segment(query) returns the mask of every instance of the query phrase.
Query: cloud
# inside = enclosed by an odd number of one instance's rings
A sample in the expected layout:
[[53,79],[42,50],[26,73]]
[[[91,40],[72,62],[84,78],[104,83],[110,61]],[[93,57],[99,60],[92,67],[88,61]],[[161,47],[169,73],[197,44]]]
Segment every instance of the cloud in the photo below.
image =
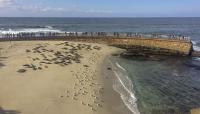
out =
[[16,2],[13,0],[0,0],[0,8],[3,8],[8,7],[14,4]]
[[68,10],[61,7],[55,7],[43,6],[36,4],[29,4],[31,5],[26,4],[26,5],[22,3],[20,3],[15,0],[0,0],[0,7],[1,9],[4,8],[2,9],[11,8],[15,10],[17,10],[23,12],[62,12]]
[[80,16],[78,15],[82,16],[89,15],[87,16],[98,15],[103,15],[103,14],[107,15],[115,13],[114,11],[106,9],[95,9],[85,8],[80,6],[76,4],[70,4],[66,5],[63,7],[57,7],[49,6],[48,4],[38,3],[34,3],[30,4],[24,3],[21,1],[20,3],[20,0],[0,0],[0,15],[7,15],[11,16],[15,15],[20,16]]
[[108,10],[84,10],[86,11],[81,11],[79,12],[88,13],[106,13],[104,14],[116,13],[114,11]]
[[43,7],[45,8],[41,8],[40,11],[45,12],[53,11],[57,11],[60,12],[65,11],[65,9],[60,7],[61,8],[57,8],[47,7]]
[[63,12],[67,10],[61,7],[54,7],[56,8],[47,6],[34,5],[26,6],[21,5],[15,8],[19,9],[17,10],[28,12],[37,12],[35,13],[40,12]]

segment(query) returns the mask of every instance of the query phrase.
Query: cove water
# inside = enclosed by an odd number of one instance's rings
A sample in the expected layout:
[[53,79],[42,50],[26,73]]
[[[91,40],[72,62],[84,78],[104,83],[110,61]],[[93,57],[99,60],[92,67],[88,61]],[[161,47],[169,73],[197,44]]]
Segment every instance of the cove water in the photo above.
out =
[[[116,91],[120,94],[123,101],[130,110],[135,114],[189,114],[191,109],[200,107],[200,58],[178,57],[168,57],[164,59],[157,61],[144,58],[131,58],[113,57],[111,61],[113,66],[113,70],[116,76],[116,80],[113,86]],[[194,45],[194,49],[200,51],[200,18],[6,18],[0,17],[0,34],[10,33],[29,32],[61,32],[65,31],[70,32],[131,32],[147,34],[155,34],[155,33],[167,35],[183,35],[188,36],[191,38]]]
[[139,57],[141,58],[128,58],[130,59],[116,57],[112,59],[112,63],[115,63],[114,70],[118,79],[114,85],[115,90],[120,93],[123,100],[128,107],[132,106],[133,112],[135,114],[190,114],[190,110],[194,108],[199,108],[200,106],[200,61],[190,58],[172,57],[168,57],[164,59],[159,61],[151,60],[145,58]]

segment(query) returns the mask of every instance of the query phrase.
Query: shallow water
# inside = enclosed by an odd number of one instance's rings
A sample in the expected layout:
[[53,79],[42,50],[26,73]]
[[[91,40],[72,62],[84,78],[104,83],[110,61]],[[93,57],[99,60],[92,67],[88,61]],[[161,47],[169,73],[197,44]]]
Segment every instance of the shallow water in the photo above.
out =
[[119,58],[115,58],[114,61],[121,65],[126,70],[128,75],[132,82],[133,86],[134,93],[137,98],[137,102],[138,108],[141,114],[188,114],[191,109],[195,108],[200,107],[200,75],[199,77],[200,69],[200,61],[196,61],[191,58],[182,58],[175,57],[171,58],[168,58],[164,60],[160,61],[153,61],[149,60],[132,58],[132,59]]

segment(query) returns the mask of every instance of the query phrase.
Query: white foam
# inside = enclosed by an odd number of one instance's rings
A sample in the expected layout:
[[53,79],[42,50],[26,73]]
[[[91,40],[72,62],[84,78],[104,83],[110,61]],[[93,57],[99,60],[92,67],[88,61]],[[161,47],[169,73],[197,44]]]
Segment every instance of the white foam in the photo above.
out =
[[116,62],[116,65],[123,70],[126,71],[125,67],[124,69],[121,65],[118,65],[120,64]]
[[162,38],[169,38],[169,36],[165,35],[161,35]]
[[[120,82],[124,88],[131,96],[135,96],[133,95],[132,94],[132,92],[127,88],[119,77],[118,73],[115,71],[114,72]],[[135,97],[133,98],[136,99]]]
[[33,28],[19,29],[12,29],[4,30],[0,30],[0,34],[11,34],[26,33],[40,33],[40,32],[44,33],[51,32],[55,32],[62,33],[62,31],[60,30],[54,29],[50,26],[45,27],[47,28]]
[[200,47],[199,46],[195,46],[195,44],[193,47],[195,51],[200,51]]
[[133,114],[140,114],[140,113],[137,107],[137,98],[136,98],[134,93],[135,93],[133,89],[133,85],[132,82],[126,73],[127,73],[126,69],[122,67],[119,63],[116,62],[114,66],[111,61],[112,68],[113,66],[113,71],[115,75],[118,78],[115,81],[115,83],[113,85],[114,90],[120,94],[121,98],[122,99],[124,103]]
[[200,61],[200,58],[196,57],[192,58],[197,61]]
[[49,29],[53,29],[53,27],[51,26],[44,26]]
[[191,42],[195,45],[198,44],[194,41]]
[[197,42],[196,41],[192,41],[194,50],[196,51],[200,51],[200,47],[198,45],[197,47]]

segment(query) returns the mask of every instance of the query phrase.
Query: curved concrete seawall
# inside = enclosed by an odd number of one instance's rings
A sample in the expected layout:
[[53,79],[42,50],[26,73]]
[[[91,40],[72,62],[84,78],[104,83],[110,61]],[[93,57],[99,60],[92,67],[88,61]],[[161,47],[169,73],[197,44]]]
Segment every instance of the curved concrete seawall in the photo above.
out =
[[192,54],[193,50],[193,45],[191,41],[185,40],[172,39],[154,38],[130,38],[124,37],[102,37],[80,36],[81,37],[74,36],[68,37],[70,36],[66,37],[41,37],[23,38],[14,38],[10,39],[0,38],[0,41],[15,41],[34,40],[55,40],[74,41],[92,42],[95,43],[103,43],[114,46],[137,52],[145,52],[148,54],[155,54],[174,55],[178,55],[187,56]]
[[193,50],[193,45],[191,41],[183,40],[170,39],[152,38],[116,38],[111,37],[107,38],[79,38],[71,39],[69,40],[77,41],[81,41],[99,43],[106,43],[106,44],[122,48],[126,49],[130,51],[134,51],[137,52],[141,51],[146,52],[149,54],[152,53],[150,54],[173,55],[178,55],[187,56],[192,54]]
[[135,39],[126,38],[122,39],[118,38],[120,39],[111,39],[110,44],[113,45],[118,45],[119,47],[121,46],[131,50],[139,49],[139,50],[144,51],[146,50],[152,52],[156,54],[167,54],[182,55],[184,56],[191,55],[191,54],[193,50],[193,46],[192,42],[184,40],[178,40],[166,39],[162,39],[156,38],[158,39],[146,38],[142,38],[138,39],[134,38]]

